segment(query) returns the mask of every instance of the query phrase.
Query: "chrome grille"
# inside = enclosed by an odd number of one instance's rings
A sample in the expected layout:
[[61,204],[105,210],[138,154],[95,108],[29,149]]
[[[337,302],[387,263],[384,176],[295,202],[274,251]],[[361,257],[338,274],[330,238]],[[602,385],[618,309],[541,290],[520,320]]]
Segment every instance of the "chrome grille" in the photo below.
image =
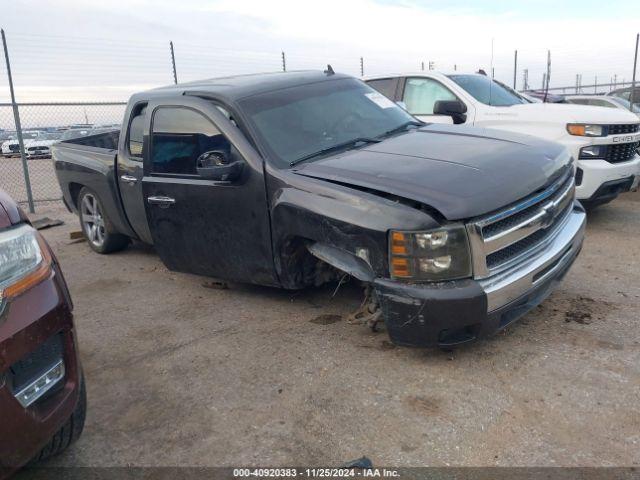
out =
[[553,238],[572,210],[575,187],[573,173],[569,171],[549,187],[503,210],[475,220],[467,225],[473,256],[474,278],[485,278],[533,255],[546,244],[547,240]]

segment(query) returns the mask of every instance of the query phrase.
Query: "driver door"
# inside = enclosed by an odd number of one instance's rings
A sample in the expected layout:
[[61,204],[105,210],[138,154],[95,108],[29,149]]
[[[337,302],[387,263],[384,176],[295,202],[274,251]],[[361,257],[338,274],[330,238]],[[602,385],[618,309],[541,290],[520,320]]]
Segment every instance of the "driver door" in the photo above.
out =
[[[148,221],[156,250],[168,269],[238,281],[270,285],[278,285],[272,256],[269,214],[267,205],[262,160],[239,130],[210,101],[185,96],[180,98],[149,102],[145,132],[148,138],[144,161],[144,175],[142,187]],[[197,162],[207,155],[221,155],[228,160],[241,161],[243,169],[237,178],[221,181],[204,178],[198,174]]]

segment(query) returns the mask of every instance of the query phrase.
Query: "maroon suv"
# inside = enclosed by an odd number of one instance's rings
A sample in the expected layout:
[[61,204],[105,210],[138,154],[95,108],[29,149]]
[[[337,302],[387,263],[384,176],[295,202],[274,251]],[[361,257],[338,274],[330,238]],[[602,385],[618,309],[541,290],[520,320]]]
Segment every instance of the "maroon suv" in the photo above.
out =
[[24,214],[6,194],[0,189],[0,479],[4,477],[30,461],[40,461],[60,452],[78,438],[83,429],[86,407],[86,395],[79,358],[72,314],[72,302],[58,262],[42,236],[32,227]]

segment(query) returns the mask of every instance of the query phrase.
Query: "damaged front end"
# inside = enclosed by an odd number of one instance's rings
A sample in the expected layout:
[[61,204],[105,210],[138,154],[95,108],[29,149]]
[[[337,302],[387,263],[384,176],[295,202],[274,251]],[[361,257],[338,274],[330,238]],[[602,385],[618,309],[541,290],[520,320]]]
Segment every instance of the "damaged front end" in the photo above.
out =
[[366,283],[365,298],[360,308],[350,316],[350,321],[364,323],[374,330],[380,321],[384,321],[391,340],[397,345],[423,347],[450,347],[491,335],[520,318],[548,297],[572,265],[581,248],[584,236],[586,216],[580,204],[574,201],[573,178],[564,177],[543,192],[499,212],[469,221],[463,226],[454,224],[428,231],[389,231],[389,276],[376,276],[365,260],[348,252],[316,244],[307,247],[312,254],[337,269]]

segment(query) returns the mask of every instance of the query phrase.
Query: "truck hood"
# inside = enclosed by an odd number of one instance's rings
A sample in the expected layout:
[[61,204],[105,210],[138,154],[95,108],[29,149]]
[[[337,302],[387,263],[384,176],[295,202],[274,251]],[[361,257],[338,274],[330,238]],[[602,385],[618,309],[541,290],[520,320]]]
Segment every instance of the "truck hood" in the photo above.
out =
[[621,109],[558,103],[534,103],[515,105],[508,107],[499,107],[490,109],[486,114],[486,118],[496,117],[508,120],[536,121],[547,122],[552,118],[554,122],[563,123],[580,123],[613,124],[638,123],[638,115]]
[[304,163],[293,169],[296,174],[393,195],[419,202],[436,209],[448,220],[466,219],[496,210],[529,195],[552,182],[565,171],[571,160],[567,151],[560,145],[528,136],[481,128],[432,124],[378,143],[330,157]]

